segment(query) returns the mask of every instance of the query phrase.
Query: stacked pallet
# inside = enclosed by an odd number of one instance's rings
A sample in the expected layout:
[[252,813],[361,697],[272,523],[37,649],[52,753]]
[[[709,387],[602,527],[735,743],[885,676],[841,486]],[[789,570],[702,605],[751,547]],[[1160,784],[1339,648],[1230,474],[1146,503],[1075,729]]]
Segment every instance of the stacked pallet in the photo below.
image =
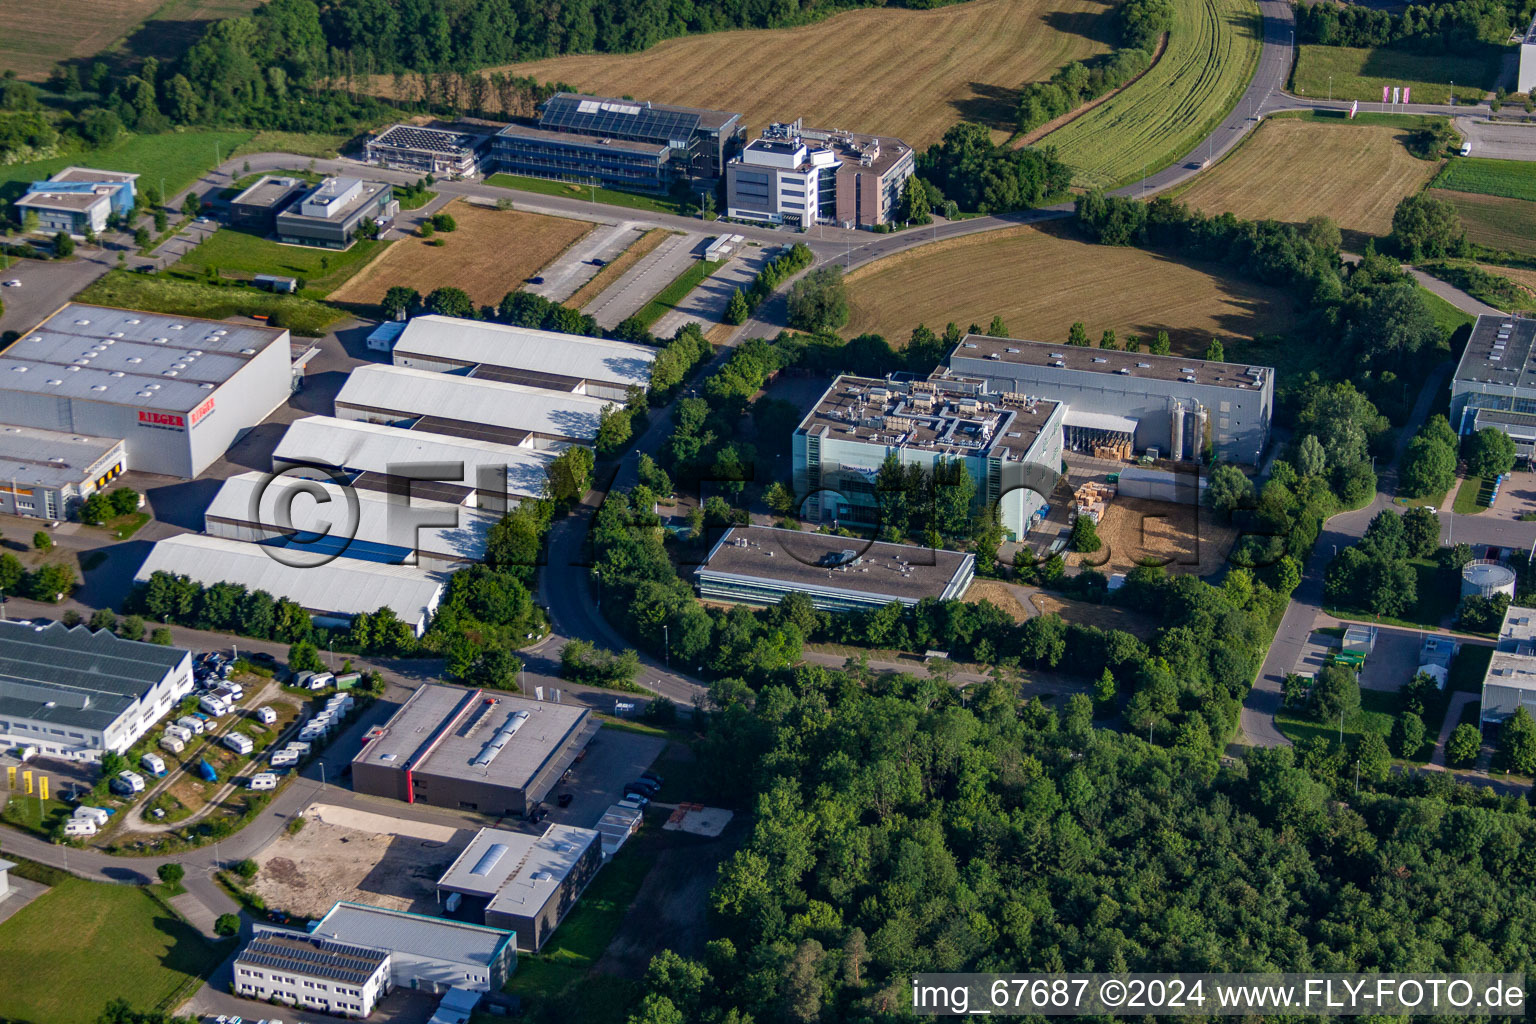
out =
[[1114,489],[1106,484],[1095,481],[1090,481],[1080,486],[1074,493],[1074,515],[1078,516],[1087,515],[1096,525],[1100,522],[1109,503],[1114,497]]
[[1129,461],[1132,457],[1132,444],[1130,440],[1103,443],[1096,443],[1093,447],[1092,452],[1094,459],[1121,461]]

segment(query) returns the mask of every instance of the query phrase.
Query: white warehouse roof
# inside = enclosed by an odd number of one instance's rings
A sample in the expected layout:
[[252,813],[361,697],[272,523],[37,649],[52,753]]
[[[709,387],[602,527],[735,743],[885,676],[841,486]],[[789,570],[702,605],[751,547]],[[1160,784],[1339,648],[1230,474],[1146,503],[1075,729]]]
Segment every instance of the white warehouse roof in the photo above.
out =
[[[334,543],[295,544],[293,554],[338,550],[348,558],[391,563],[403,552],[416,552],[447,560],[483,560],[488,532],[500,516],[462,506],[412,497],[409,511],[390,507],[397,501],[384,492],[356,489],[357,517],[353,526],[347,494],[334,481],[302,480],[293,476],[271,477],[266,473],[250,472],[228,478],[205,511],[207,533],[230,538],[229,527],[214,520],[260,529],[262,542],[285,535],[279,527],[278,508],[285,508],[294,531],[320,535],[337,531]],[[451,522],[457,525],[416,527],[423,520]],[[324,491],[329,500],[321,503],[313,489]]]
[[590,443],[597,435],[601,411],[613,402],[596,398],[512,384],[481,380],[442,373],[376,364],[354,368],[334,401],[339,414],[347,407],[398,413],[402,417],[433,417],[515,431],[525,431],[557,439]]
[[206,586],[223,581],[244,585],[249,591],[264,590],[276,597],[287,598],[315,613],[350,616],[390,606],[400,618],[421,630],[436,607],[447,576],[408,566],[391,566],[340,557],[321,568],[293,567],[277,561],[259,545],[188,533],[157,542],[134,579],[143,582],[158,570],[185,576]]
[[542,498],[547,484],[546,470],[553,456],[544,452],[492,442],[325,416],[308,416],[291,423],[273,453],[273,465],[311,463],[354,472],[389,474],[391,470],[417,463],[464,463],[464,485],[477,486],[480,467],[506,467],[508,498]]
[[458,362],[467,365],[482,364],[568,378],[575,382],[586,380],[622,387],[648,386],[657,350],[645,345],[427,314],[411,319],[394,346],[395,363],[414,356]]

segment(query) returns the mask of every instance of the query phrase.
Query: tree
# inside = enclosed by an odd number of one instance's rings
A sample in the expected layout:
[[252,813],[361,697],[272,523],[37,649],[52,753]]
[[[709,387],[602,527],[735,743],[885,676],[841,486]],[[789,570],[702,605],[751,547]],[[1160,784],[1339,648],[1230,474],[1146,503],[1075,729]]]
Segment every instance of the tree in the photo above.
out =
[[445,212],[438,212],[432,216],[431,223],[437,231],[445,233],[450,233],[456,230],[457,226],[456,222],[452,215]]
[[1294,459],[1296,471],[1301,477],[1308,478],[1320,476],[1326,470],[1326,454],[1317,436],[1309,433],[1303,437],[1297,447]]
[[1428,558],[1439,548],[1440,524],[1438,516],[1433,509],[1417,506],[1410,509],[1402,515],[1403,539],[1406,556],[1410,558]]
[[1099,347],[1105,350],[1119,350],[1119,344],[1117,339],[1116,332],[1112,329],[1106,329],[1102,335]]
[[157,875],[161,882],[172,887],[178,885],[185,876],[185,868],[179,863],[173,861],[161,864],[157,869]]
[[0,553],[0,594],[17,594],[26,576],[25,568],[15,555],[8,553]]
[[1171,340],[1167,330],[1159,330],[1152,341],[1149,344],[1149,353],[1156,355],[1167,355],[1171,353]]
[[171,630],[167,627],[162,626],[156,628],[153,632],[150,639],[150,643],[161,646],[173,646],[173,636]]
[[432,238],[436,233],[435,226],[430,218],[422,220],[418,228],[418,236],[424,239]]
[[1402,458],[1399,481],[1404,493],[1412,497],[1443,496],[1454,483],[1456,471],[1456,450],[1434,438],[1420,434],[1411,440]]
[[924,224],[931,222],[929,197],[923,183],[915,174],[907,178],[902,188],[899,203],[898,218],[907,223]]
[[246,858],[237,863],[235,867],[236,873],[242,878],[248,881],[254,878],[259,873],[259,866],[256,861],[250,858]]
[[1206,503],[1214,510],[1230,518],[1233,511],[1242,508],[1252,507],[1254,500],[1254,487],[1252,482],[1237,466],[1223,463],[1218,465],[1212,470],[1206,492]]
[[53,239],[54,253],[59,258],[67,258],[75,252],[75,242],[69,233],[61,230],[55,234]]
[[425,299],[425,307],[428,312],[439,315],[471,319],[475,317],[475,306],[469,295],[462,289],[451,286],[445,286],[432,290]]
[[1391,768],[1391,754],[1385,738],[1379,733],[1374,731],[1367,731],[1361,736],[1356,748],[1356,757],[1362,777],[1371,782],[1381,782],[1387,778]]
[[1224,346],[1220,339],[1213,338],[1208,345],[1203,358],[1208,361],[1221,362],[1225,362],[1225,357]]
[[780,516],[789,516],[795,511],[795,499],[793,491],[780,481],[775,481],[764,491],[763,500],[774,513]]
[[1095,684],[1093,694],[1093,701],[1102,707],[1108,706],[1114,701],[1118,693],[1118,687],[1114,676],[1110,670],[1106,667]]
[[128,615],[121,620],[118,632],[123,639],[135,641],[142,640],[145,632],[144,620],[138,615]]
[[1353,671],[1345,666],[1331,663],[1322,667],[1315,676],[1311,692],[1311,708],[1314,719],[1326,724],[1337,723],[1342,715],[1346,719],[1360,707],[1361,698],[1358,682]]
[[987,331],[988,336],[1000,338],[1008,337],[1008,333],[1006,325],[1002,317],[998,315],[994,315],[989,324]]
[[1102,542],[1097,532],[1095,523],[1089,515],[1079,514],[1073,522],[1069,543],[1070,549],[1075,552],[1085,553],[1096,552],[1102,547]]
[[218,916],[215,922],[215,931],[218,936],[229,937],[237,935],[240,930],[240,919],[238,915],[233,913],[225,913]]
[[1090,344],[1084,322],[1078,321],[1071,324],[1069,331],[1068,344],[1073,346],[1082,347],[1086,347]]
[[102,630],[115,631],[118,624],[117,615],[109,608],[101,608],[94,612],[89,621],[89,627],[93,632]]
[[291,644],[287,658],[287,664],[290,672],[297,674],[305,671],[320,672],[325,670],[325,666],[319,655],[316,647],[311,641],[303,640]]
[[1464,231],[1457,211],[1451,203],[1423,194],[1414,194],[1401,200],[1395,210],[1390,241],[1396,251],[1411,261],[1457,255],[1465,245]]
[[134,245],[141,250],[147,248],[151,241],[151,237],[147,228],[140,226],[135,228],[133,233]]
[[629,410],[614,404],[608,404],[600,411],[598,431],[593,441],[597,452],[607,459],[618,454],[627,446],[633,435],[632,422],[632,415]]
[[81,505],[78,513],[81,522],[87,525],[99,526],[105,523],[113,514],[112,503],[105,493],[98,491],[89,496]]
[[789,324],[796,329],[814,333],[834,331],[846,324],[849,316],[849,307],[841,268],[834,266],[824,266],[808,273],[792,285],[787,299]]
[[200,199],[197,193],[189,191],[182,205],[182,212],[188,217],[196,218],[199,214],[201,209],[201,204]]
[[113,510],[117,515],[124,515],[131,514],[139,508],[140,495],[136,490],[126,487],[115,488],[108,496]]
[[1482,736],[1478,727],[1470,723],[1462,723],[1455,728],[1448,739],[1445,749],[1445,756],[1448,767],[1469,767],[1475,763],[1481,752]]
[[750,314],[750,308],[740,288],[734,290],[725,310],[725,323],[732,325],[739,325],[745,322]]
[[1410,711],[1405,711],[1397,717],[1393,727],[1392,741],[1400,756],[1406,759],[1415,759],[1425,740],[1425,725],[1420,715]]
[[546,472],[550,497],[559,504],[568,505],[578,503],[590,488],[592,473],[595,462],[592,450],[581,446],[571,446],[564,450],[547,465]]
[[1525,775],[1536,774],[1536,723],[1526,708],[1521,706],[1500,725],[1494,763],[1502,770]]
[[42,566],[32,574],[31,596],[37,600],[54,603],[66,596],[72,591],[76,583],[75,571],[69,565],[58,563],[49,563]]
[[1486,427],[1464,438],[1462,454],[1469,474],[1485,478],[1491,478],[1508,472],[1513,468],[1516,456],[1514,443],[1507,434],[1494,427]]
[[386,292],[381,303],[381,310],[384,317],[390,320],[402,320],[421,305],[421,296],[416,290],[405,286],[396,285],[389,288]]

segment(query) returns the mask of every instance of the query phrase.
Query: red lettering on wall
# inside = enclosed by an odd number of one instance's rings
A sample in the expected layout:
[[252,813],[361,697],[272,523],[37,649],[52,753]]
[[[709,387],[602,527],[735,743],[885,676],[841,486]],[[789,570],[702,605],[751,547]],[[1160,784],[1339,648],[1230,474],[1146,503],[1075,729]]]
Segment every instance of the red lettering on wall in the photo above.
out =
[[140,410],[138,415],[139,423],[157,426],[185,427],[185,421],[181,415],[151,411]]

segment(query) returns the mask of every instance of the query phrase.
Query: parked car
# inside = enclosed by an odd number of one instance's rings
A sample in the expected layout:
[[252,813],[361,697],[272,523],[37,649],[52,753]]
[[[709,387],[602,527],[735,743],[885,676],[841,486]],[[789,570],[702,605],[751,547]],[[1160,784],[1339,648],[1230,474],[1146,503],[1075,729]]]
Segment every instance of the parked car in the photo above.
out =
[[253,664],[260,665],[266,667],[274,667],[278,664],[275,656],[267,652],[246,653],[245,659]]
[[601,267],[606,266],[606,260],[601,258],[593,258],[588,262],[595,267]]
[[638,790],[644,793],[648,796],[653,796],[659,791],[660,787],[659,783],[643,777],[632,781],[626,785],[626,790],[631,789]]
[[647,808],[650,802],[648,798],[639,794],[626,794],[625,799],[619,802],[618,806],[630,809],[634,809],[643,811]]
[[659,787],[663,784],[664,778],[654,771],[649,769],[641,772],[639,778],[643,780],[647,780],[652,782]]
[[4,283],[6,287],[20,287],[23,283],[18,279],[11,279]]

